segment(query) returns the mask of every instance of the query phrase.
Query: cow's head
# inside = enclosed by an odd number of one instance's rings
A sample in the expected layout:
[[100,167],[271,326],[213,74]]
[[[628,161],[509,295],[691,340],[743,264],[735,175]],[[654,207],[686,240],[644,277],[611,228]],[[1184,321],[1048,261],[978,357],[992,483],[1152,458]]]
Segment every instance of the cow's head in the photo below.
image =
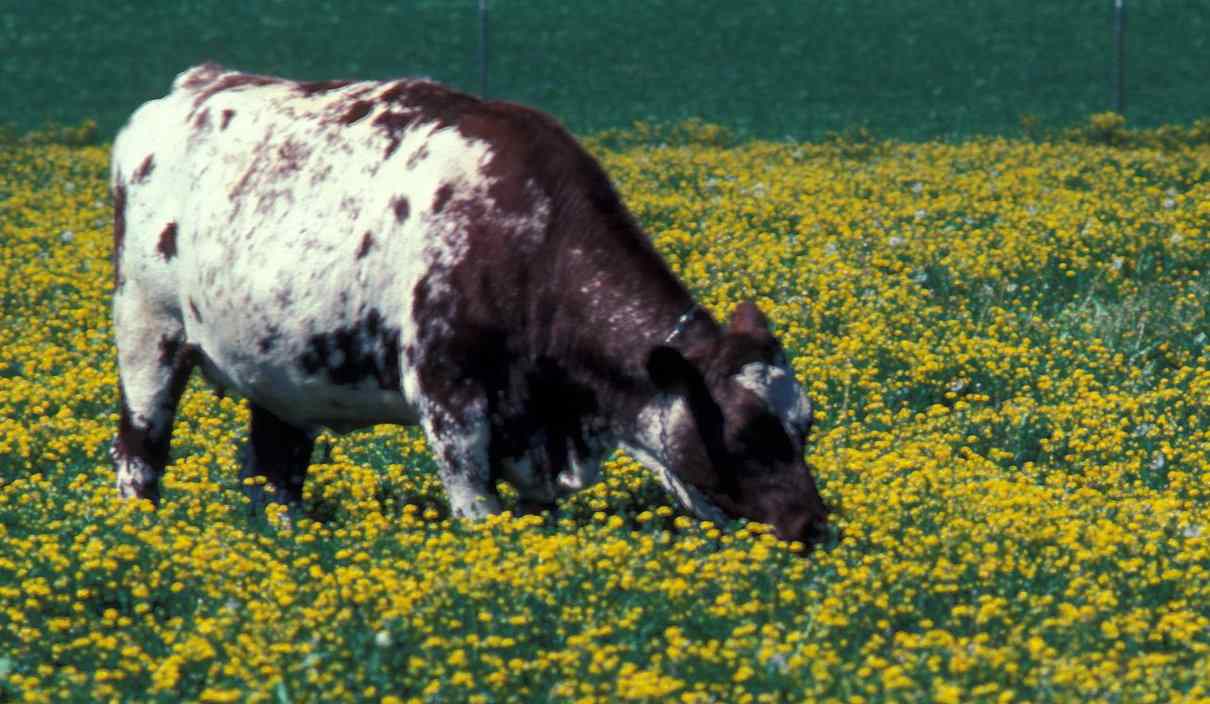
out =
[[705,518],[720,512],[730,518],[742,517],[773,525],[779,538],[810,543],[822,538],[827,513],[804,457],[804,445],[813,420],[811,403],[800,388],[764,315],[751,302],[739,303],[722,335],[708,345],[689,346],[684,352],[669,345],[656,347],[647,358],[647,371],[653,383],[664,394],[660,412],[650,420],[657,426],[656,451],[663,466],[662,480],[685,503]]

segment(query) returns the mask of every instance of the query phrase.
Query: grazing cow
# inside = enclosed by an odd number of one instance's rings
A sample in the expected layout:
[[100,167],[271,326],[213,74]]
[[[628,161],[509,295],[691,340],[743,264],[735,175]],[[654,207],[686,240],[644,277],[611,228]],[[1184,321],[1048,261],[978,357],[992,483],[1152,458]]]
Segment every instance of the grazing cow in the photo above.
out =
[[598,480],[599,463],[619,445],[641,460],[688,511],[710,520],[744,517],[771,524],[782,539],[809,541],[824,527],[826,511],[802,454],[813,413],[764,317],[752,303],[738,304],[725,329],[697,304],[629,214],[599,164],[547,115],[517,105],[476,99],[425,80],[374,82],[301,82],[236,72],[208,63],[179,75],[169,96],[141,105],[114,143],[112,171],[116,279],[113,310],[121,386],[120,423],[112,451],[120,494],[157,500],[178,400],[195,365],[215,387],[235,389],[250,401],[249,472],[266,477],[281,502],[299,502],[317,428],[345,431],[378,423],[420,424],[425,429],[455,516],[479,517],[501,510],[494,483],[502,478],[517,488],[525,510],[539,510]]

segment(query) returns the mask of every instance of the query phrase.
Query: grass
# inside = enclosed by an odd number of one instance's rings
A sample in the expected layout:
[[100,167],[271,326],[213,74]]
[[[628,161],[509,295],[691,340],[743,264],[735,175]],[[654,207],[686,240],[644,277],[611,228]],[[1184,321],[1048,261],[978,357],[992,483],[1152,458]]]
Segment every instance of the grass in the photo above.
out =
[[[736,3],[665,0],[636,5],[624,0],[578,3],[533,0],[522,3],[490,3],[490,94],[542,107],[581,133],[628,126],[637,120],[664,123],[695,117],[726,125],[746,136],[812,139],[862,125],[883,137],[918,139],[1064,126],[1112,106],[1111,3],[1106,0],[1050,0],[1028,3],[999,0],[876,2]],[[0,44],[8,48],[0,70],[0,122],[23,132],[53,121],[69,124],[96,118],[103,137],[112,136],[138,103],[165,94],[173,76],[188,66],[210,59],[248,70],[306,78],[427,75],[471,91],[479,91],[477,3],[472,0],[393,3],[257,0],[236,5],[117,0],[100,4],[58,0],[0,8]],[[1140,126],[1187,122],[1205,115],[1210,93],[1201,61],[1210,49],[1210,5],[1189,0],[1131,4],[1128,28],[1128,119]]]
[[389,426],[320,441],[301,518],[254,514],[237,477],[248,412],[237,398],[218,399],[196,379],[184,396],[162,508],[116,500],[105,450],[116,426],[116,376],[108,317],[111,280],[106,146],[0,144],[0,291],[6,312],[0,327],[0,700],[431,701],[1203,701],[1210,693],[1210,309],[1210,155],[1203,129],[1104,133],[1100,116],[1070,139],[894,143],[859,135],[810,144],[749,141],[701,122],[589,139],[660,250],[713,313],[723,316],[740,300],[753,297],[767,310],[820,412],[808,455],[840,533],[807,557],[776,541],[758,524],[715,526],[681,515],[648,474],[622,455],[608,462],[604,483],[565,502],[560,517],[452,523],[422,436]]

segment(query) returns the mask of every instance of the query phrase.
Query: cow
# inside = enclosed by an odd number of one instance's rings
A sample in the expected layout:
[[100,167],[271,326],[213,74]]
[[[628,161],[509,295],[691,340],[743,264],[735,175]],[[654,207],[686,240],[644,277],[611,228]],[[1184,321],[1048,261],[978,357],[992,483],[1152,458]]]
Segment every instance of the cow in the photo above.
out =
[[115,227],[113,321],[119,371],[120,419],[111,451],[119,494],[158,501],[177,405],[194,367],[215,387],[240,393],[251,408],[246,472],[266,479],[276,502],[298,504],[316,435],[323,427],[339,433],[382,423],[422,426],[455,517],[477,518],[502,511],[496,481],[514,485],[525,513],[553,509],[558,499],[599,481],[600,463],[619,447],[643,463],[688,512],[718,523],[741,517],[769,524],[783,540],[811,542],[825,529],[827,512],[803,455],[813,411],[763,313],[751,302],[739,303],[722,326],[691,295],[623,204],[601,165],[547,114],[512,103],[480,100],[427,80],[298,82],[205,64],[180,73],[167,96],[139,106],[114,142],[111,175]]

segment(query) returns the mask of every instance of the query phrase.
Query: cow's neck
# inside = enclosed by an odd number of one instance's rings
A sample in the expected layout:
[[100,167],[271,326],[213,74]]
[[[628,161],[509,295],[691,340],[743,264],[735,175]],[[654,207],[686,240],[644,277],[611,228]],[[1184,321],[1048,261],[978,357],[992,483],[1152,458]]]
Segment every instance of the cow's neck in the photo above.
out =
[[[585,237],[564,247],[559,301],[564,339],[551,341],[577,358],[577,377],[597,393],[601,416],[622,444],[635,445],[637,417],[656,402],[657,392],[647,376],[646,363],[651,351],[665,343],[685,352],[713,344],[722,331],[704,310],[695,311],[696,301],[650,244],[650,240],[635,226],[628,223],[625,230]],[[681,319],[692,311],[689,321]]]
[[672,346],[691,360],[706,358],[723,331],[654,252],[650,250],[637,262],[635,252],[618,252],[604,267],[618,288],[591,300],[581,300],[579,304],[597,308],[593,317],[610,322],[602,327],[588,326],[581,331],[589,345],[595,345],[620,363],[614,366],[616,378],[597,381],[602,414],[610,431],[608,446],[622,449],[650,470],[662,486],[684,507],[702,519],[723,523],[728,519],[722,510],[704,494],[678,476],[668,456],[668,430],[679,414],[689,413],[685,398],[659,392],[648,377],[647,362],[652,351],[662,345]]

